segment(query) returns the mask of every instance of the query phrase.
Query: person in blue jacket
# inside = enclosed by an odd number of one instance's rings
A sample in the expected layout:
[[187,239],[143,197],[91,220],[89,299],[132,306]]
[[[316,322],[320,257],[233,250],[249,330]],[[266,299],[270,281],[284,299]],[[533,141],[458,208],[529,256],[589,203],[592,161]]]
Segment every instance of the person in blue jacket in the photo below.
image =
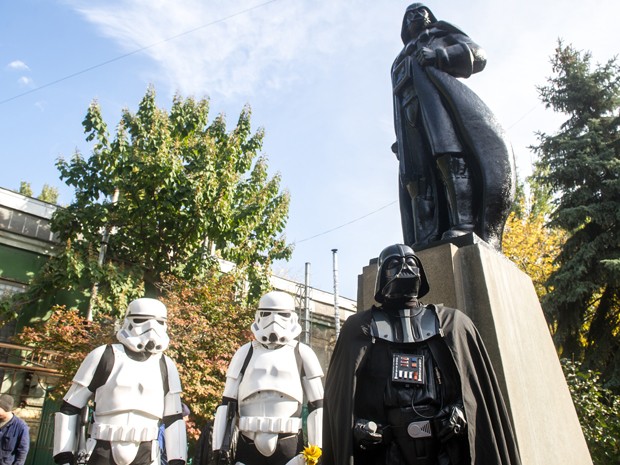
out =
[[28,453],[30,442],[29,429],[25,422],[16,416],[12,411],[14,402],[13,397],[7,394],[2,394],[0,397],[0,465],[24,465]]

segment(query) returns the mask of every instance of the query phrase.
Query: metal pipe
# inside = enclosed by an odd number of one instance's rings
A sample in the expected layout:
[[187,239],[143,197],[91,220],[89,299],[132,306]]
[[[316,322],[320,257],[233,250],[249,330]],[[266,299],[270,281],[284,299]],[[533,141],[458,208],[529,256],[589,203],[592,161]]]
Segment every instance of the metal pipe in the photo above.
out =
[[[105,226],[102,236],[99,253],[98,262],[99,267],[103,266],[104,261],[107,250],[109,239],[111,233],[111,229],[109,226]],[[94,301],[98,293],[98,283],[94,282],[91,289],[91,296],[89,300],[89,305],[86,318],[88,322],[93,320],[93,307]],[[114,205],[119,201],[120,192],[117,187],[114,192],[111,200],[111,204]]]
[[306,261],[305,266],[304,296],[304,324],[305,322],[304,343],[310,346],[311,340],[311,333],[310,306],[310,298],[309,294],[310,290],[310,270],[311,264]]
[[334,294],[334,312],[335,334],[336,340],[338,339],[340,331],[340,315],[338,297],[338,272],[337,249],[332,249],[333,257],[333,272]]

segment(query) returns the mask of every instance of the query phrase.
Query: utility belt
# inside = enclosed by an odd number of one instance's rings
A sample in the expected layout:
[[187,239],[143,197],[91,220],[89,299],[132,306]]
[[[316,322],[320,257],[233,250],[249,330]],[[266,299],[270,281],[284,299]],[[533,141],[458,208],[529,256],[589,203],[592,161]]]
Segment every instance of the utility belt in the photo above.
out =
[[302,419],[298,417],[280,418],[282,417],[256,417],[242,416],[239,420],[239,430],[243,432],[282,433],[298,433],[302,426]]
[[158,436],[158,428],[157,424],[149,426],[145,426],[140,428],[131,427],[126,425],[113,425],[96,423],[91,426],[90,433],[90,438],[108,441],[132,442],[137,443],[147,441],[156,440]]
[[388,413],[388,425],[382,429],[383,443],[386,444],[395,440],[398,442],[407,439],[412,439],[416,440],[425,439],[435,439],[445,442],[453,437],[462,435],[465,433],[467,425],[462,404],[458,403],[442,408],[433,418],[420,419],[419,415],[398,409],[394,409]]

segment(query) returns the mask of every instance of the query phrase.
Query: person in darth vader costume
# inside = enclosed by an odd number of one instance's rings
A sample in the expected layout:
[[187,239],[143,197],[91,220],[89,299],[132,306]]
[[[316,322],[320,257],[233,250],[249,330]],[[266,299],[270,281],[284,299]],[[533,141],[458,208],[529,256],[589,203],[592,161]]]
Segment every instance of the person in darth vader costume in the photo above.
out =
[[488,355],[479,334],[471,320],[461,311],[437,305],[424,305],[418,299],[428,293],[429,287],[421,262],[408,245],[396,244],[385,248],[379,255],[375,299],[380,305],[353,315],[344,323],[331,359],[325,385],[323,440],[323,465],[520,465],[520,458],[508,414]]

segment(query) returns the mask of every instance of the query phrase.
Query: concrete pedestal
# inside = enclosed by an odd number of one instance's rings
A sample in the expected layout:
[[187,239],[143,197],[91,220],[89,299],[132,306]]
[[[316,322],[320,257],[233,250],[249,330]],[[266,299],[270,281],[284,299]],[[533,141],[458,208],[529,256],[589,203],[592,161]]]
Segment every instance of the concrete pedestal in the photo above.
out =
[[[417,252],[423,264],[431,290],[422,300],[427,303],[439,303],[464,311],[475,323],[484,341],[493,363],[513,423],[523,465],[586,465],[592,462],[542,310],[530,278],[502,255],[484,243],[472,240],[469,244],[459,247],[449,243],[443,244]],[[374,303],[373,296],[377,266],[375,258],[364,270],[358,281],[358,309],[368,309]]]

